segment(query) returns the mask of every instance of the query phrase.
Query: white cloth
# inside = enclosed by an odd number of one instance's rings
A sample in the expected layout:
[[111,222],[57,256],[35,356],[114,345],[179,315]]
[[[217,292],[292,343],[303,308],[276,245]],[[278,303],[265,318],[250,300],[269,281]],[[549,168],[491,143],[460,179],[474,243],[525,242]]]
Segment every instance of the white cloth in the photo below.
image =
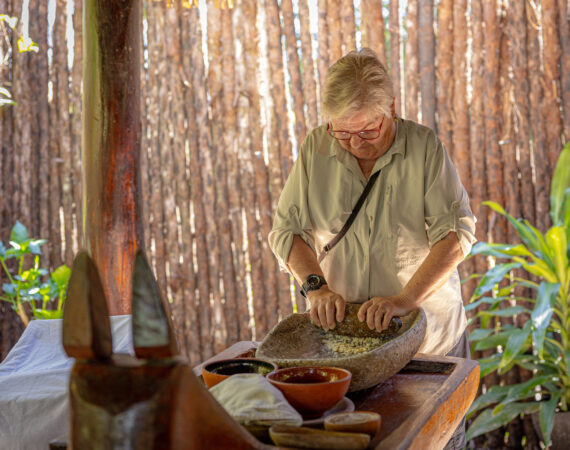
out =
[[[62,319],[54,320],[32,320],[20,338],[0,366],[0,450],[46,450],[53,440],[67,440],[68,430],[68,384],[70,372],[75,360],[66,355],[62,345]],[[111,327],[113,335],[113,349],[115,353],[127,353],[134,355],[132,343],[131,316],[111,316]]]
[[229,377],[209,389],[216,399],[237,422],[244,425],[262,425],[269,426],[277,424],[295,426],[301,426],[303,421],[302,416],[289,404],[280,390],[275,387],[260,374],[237,374]]

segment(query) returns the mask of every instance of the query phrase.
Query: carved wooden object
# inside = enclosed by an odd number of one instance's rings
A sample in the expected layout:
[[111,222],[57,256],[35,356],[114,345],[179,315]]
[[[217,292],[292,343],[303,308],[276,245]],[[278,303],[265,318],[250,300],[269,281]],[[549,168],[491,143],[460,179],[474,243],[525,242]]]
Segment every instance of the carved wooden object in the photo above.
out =
[[72,449],[256,449],[266,448],[228,415],[194,374],[191,367],[177,353],[167,306],[161,297],[152,273],[142,253],[136,255],[133,277],[133,342],[136,354],[145,358],[112,353],[109,315],[96,266],[87,253],[82,252],[75,258],[63,320],[63,345],[68,355],[77,358],[70,377],[70,430],[69,443]]

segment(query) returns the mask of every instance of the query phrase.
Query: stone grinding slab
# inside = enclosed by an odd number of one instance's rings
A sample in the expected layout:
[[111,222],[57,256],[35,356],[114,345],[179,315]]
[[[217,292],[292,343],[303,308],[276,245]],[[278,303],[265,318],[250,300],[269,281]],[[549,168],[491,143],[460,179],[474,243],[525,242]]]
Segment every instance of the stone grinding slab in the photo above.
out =
[[[309,313],[291,314],[278,323],[265,337],[255,353],[257,358],[269,360],[277,364],[280,368],[302,366],[331,366],[345,368],[353,374],[349,392],[370,388],[384,381],[399,371],[413,358],[423,341],[426,330],[426,319],[424,310],[420,308],[401,318],[402,326],[396,333],[375,333],[380,337],[384,335],[385,341],[368,351],[355,354],[338,353],[328,349],[324,342],[332,331],[327,332],[312,323]],[[366,324],[353,320],[357,306],[349,306],[347,310],[350,326],[361,331],[354,331],[353,336],[361,336],[362,326],[367,328]],[[345,326],[342,334],[347,335]]]

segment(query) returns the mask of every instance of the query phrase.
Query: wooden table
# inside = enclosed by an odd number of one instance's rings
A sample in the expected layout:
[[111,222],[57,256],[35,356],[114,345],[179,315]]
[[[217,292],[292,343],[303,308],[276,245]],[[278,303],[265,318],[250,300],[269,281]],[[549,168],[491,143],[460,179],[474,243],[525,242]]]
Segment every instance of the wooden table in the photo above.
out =
[[[452,357],[446,357],[417,354],[407,366],[389,379],[373,388],[348,394],[355,404],[355,410],[377,411],[382,417],[381,428],[372,441],[369,448],[380,449],[434,449],[443,448],[464,416],[475,397],[478,388],[480,369],[476,361]],[[216,360],[235,357],[257,346],[257,342],[241,341],[206,361],[203,364]],[[196,374],[200,374],[202,364],[192,369]]]

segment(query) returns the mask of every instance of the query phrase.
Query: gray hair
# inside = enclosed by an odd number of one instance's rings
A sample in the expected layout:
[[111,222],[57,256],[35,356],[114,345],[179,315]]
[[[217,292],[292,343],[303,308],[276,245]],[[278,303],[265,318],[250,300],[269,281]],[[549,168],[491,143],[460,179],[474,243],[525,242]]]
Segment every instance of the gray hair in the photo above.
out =
[[385,67],[379,59],[374,51],[368,48],[363,48],[359,51],[352,51],[341,58],[330,67],[324,83],[322,97],[322,113],[330,119],[345,117],[363,110],[367,110],[379,114],[391,116],[391,107],[393,99],[393,83]]

